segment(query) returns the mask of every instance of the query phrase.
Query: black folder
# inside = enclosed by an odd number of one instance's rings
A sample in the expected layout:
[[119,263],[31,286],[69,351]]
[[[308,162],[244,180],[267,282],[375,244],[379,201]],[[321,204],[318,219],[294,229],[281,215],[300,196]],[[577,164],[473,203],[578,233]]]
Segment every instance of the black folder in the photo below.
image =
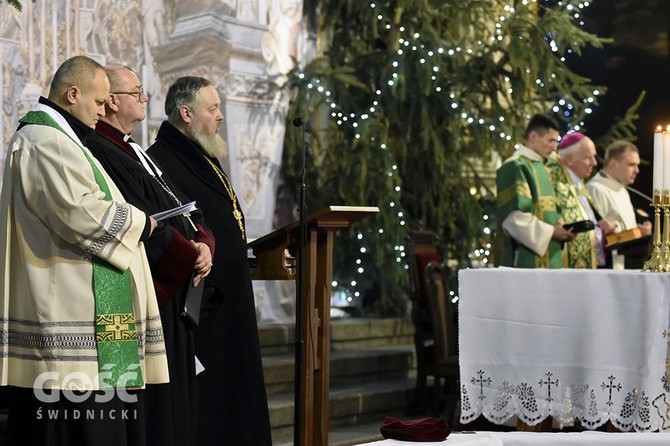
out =
[[188,284],[187,283],[188,289],[184,300],[183,309],[181,315],[190,320],[196,327],[199,323],[201,306],[202,304],[203,291],[205,279],[201,279],[197,287],[193,287],[193,280],[197,273],[193,272],[190,277]]

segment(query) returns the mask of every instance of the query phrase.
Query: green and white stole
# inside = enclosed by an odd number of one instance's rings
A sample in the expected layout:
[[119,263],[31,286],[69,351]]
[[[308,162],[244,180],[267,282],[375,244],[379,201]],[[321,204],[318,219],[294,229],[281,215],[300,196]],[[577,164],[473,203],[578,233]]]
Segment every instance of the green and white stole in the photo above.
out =
[[[141,368],[132,297],[131,279],[129,270],[122,271],[96,256],[92,256],[93,268],[93,289],[95,300],[95,329],[98,360],[99,382],[100,388],[127,387],[141,387],[144,383]],[[104,177],[65,119],[51,108],[42,104],[38,104],[21,119],[20,123],[42,125],[58,129],[70,137],[82,150],[92,169],[96,182],[105,195],[105,200],[112,201],[111,193]]]

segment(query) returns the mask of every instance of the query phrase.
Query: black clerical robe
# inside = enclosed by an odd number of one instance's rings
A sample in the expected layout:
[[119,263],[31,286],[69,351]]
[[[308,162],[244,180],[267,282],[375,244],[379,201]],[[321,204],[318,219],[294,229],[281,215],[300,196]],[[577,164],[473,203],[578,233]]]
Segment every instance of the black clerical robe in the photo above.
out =
[[[207,244],[214,255],[214,238],[205,226],[204,218],[200,211],[191,212],[191,218],[197,229],[183,216],[173,217],[160,222],[145,244],[161,314],[171,383],[147,387],[145,402],[147,430],[147,444],[183,446],[194,445],[197,419],[197,384],[195,372],[195,326],[181,314],[197,256],[197,250],[191,245],[190,240]],[[96,127],[95,133],[87,138],[87,146],[117,184],[127,201],[151,215],[191,201],[172,183],[167,175],[157,178],[151,175],[140,162],[137,154],[121,132],[100,120]]]
[[[233,203],[221,180],[206,158],[200,147],[169,123],[163,122],[155,141],[148,151],[171,177],[177,187],[197,202],[214,234],[218,248],[212,271],[205,284],[212,294],[201,317],[196,344],[197,354],[206,370],[198,376],[198,408],[199,412],[198,444],[203,446],[215,444],[245,446],[258,446],[271,445],[269,417],[263,375],[253,292],[247,256],[247,244],[233,215]],[[217,167],[221,167],[215,158],[209,158]]]

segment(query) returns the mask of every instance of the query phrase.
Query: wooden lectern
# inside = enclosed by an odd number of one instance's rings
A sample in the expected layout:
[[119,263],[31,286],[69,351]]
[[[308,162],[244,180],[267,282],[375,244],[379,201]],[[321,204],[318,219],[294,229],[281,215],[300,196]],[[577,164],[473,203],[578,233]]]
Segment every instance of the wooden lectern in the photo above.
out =
[[[346,228],[352,223],[379,212],[378,207],[329,206],[306,217],[306,238],[304,252],[304,259],[296,259],[303,268],[302,300],[303,314],[306,320],[301,322],[303,343],[302,362],[302,372],[303,382],[295,384],[298,391],[301,404],[300,425],[300,444],[304,446],[328,446],[329,408],[330,314],[334,231]],[[256,261],[252,275],[252,279],[265,280],[297,280],[296,263],[289,260],[285,253],[296,247],[299,241],[300,227],[299,222],[295,222],[251,242],[247,245],[253,250]]]
[[612,262],[612,254],[616,253],[624,256],[624,269],[643,269],[645,261],[650,257],[653,248],[651,235],[643,236],[638,228],[617,233],[610,234],[606,237],[607,243],[604,249],[610,253],[608,264]]

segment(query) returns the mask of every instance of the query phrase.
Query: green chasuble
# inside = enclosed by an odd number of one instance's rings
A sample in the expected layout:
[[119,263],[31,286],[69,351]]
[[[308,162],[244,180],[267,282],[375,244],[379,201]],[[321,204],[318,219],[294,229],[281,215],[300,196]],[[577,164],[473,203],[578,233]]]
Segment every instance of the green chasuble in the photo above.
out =
[[[126,387],[130,388],[144,386],[144,381],[141,368],[132,296],[132,287],[130,274],[128,270],[121,271],[98,257],[92,256],[93,283],[95,300],[95,335],[98,358],[100,388]],[[105,200],[111,200],[111,194],[104,177],[88,153],[74,135],[64,129],[46,111],[30,111],[19,121],[26,124],[45,125],[59,130],[70,137],[82,150],[91,167],[96,182],[105,196]]]
[[531,150],[523,147],[517,154],[507,159],[497,171],[496,181],[497,189],[497,196],[496,200],[498,228],[496,246],[497,251],[496,263],[501,266],[510,266],[530,268],[561,268],[563,264],[561,244],[552,238],[544,255],[538,255],[532,250],[513,239],[503,230],[501,226],[506,217],[514,211],[529,213],[541,220],[553,226],[560,222],[553,189],[543,162],[531,159],[523,155],[523,150]]
[[[568,223],[590,219],[578,197],[579,193],[568,171],[560,162],[555,154],[548,159],[546,164],[556,197],[558,210],[563,222]],[[564,263],[570,268],[597,268],[595,231],[586,231],[577,234],[574,240],[566,243],[564,253]],[[582,192],[590,202],[591,200],[582,182]]]

